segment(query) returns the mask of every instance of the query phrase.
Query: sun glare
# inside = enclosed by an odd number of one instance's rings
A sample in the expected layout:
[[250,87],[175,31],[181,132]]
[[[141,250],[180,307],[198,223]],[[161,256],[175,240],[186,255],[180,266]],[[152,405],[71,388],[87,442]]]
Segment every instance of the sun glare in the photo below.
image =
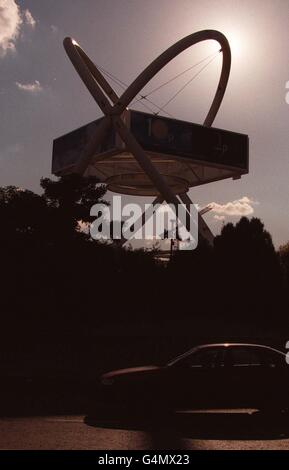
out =
[[236,58],[240,58],[244,53],[245,44],[244,43],[244,39],[239,32],[233,31],[226,31],[225,34],[229,42],[233,59]]

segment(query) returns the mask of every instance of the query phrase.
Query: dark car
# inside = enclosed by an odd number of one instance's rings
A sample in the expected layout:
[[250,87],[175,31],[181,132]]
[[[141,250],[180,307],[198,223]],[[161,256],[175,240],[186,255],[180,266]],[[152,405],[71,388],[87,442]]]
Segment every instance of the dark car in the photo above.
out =
[[101,378],[101,387],[103,396],[111,405],[116,404],[142,410],[149,408],[154,409],[167,408],[175,410],[179,409],[220,408],[254,408],[265,410],[286,410],[289,406],[289,366],[286,362],[286,355],[280,351],[264,345],[235,343],[223,343],[198,346],[179,356],[163,366],[155,366],[137,367],[113,371],[104,374]]

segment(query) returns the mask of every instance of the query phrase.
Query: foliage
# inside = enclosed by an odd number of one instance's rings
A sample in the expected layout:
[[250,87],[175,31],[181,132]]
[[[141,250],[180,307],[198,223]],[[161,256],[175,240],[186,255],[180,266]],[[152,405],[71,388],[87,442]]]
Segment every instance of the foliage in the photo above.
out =
[[10,344],[11,338],[23,345],[23,341],[33,342],[44,335],[53,341],[65,335],[80,338],[92,337],[102,328],[117,328],[138,329],[147,324],[152,333],[168,331],[169,325],[175,331],[186,333],[215,335],[234,330],[254,335],[261,330],[269,332],[287,323],[287,313],[289,282],[289,244],[281,248],[280,253],[275,252],[271,237],[260,220],[243,218],[235,224],[225,224],[213,247],[201,239],[196,250],[175,252],[167,266],[156,260],[155,251],[135,250],[124,250],[118,244],[107,245],[91,240],[88,234],[78,231],[79,220],[89,223],[91,205],[104,200],[105,187],[98,184],[94,178],[85,179],[74,176],[53,181],[46,178],[41,180],[42,195],[11,186],[0,189],[0,218],[2,225],[0,236],[0,245],[2,276],[0,301],[2,316],[2,344]]

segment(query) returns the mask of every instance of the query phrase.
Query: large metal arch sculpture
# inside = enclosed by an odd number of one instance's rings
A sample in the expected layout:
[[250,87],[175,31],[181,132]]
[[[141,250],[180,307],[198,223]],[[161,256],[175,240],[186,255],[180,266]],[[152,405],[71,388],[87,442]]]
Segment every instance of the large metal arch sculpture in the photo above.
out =
[[[76,41],[68,37],[64,39],[64,47],[74,67],[87,88],[105,116],[100,123],[91,139],[85,147],[76,166],[74,171],[80,174],[84,174],[94,153],[105,137],[111,126],[113,127],[143,170],[148,176],[159,193],[157,201],[165,201],[169,204],[178,204],[179,200],[163,177],[157,170],[148,156],[126,126],[121,116],[128,106],[148,83],[161,69],[182,52],[196,44],[208,40],[215,40],[220,44],[222,55],[222,67],[217,89],[210,108],[204,121],[203,125],[207,127],[211,126],[222,103],[229,77],[231,65],[231,55],[229,43],[225,36],[220,32],[215,30],[204,30],[188,35],[171,46],[161,54],[150,64],[140,74],[123,93],[119,98],[115,92],[99,70],[86,54]],[[199,214],[199,232],[212,243],[212,234]],[[185,204],[191,203],[190,197],[183,193],[180,197]]]

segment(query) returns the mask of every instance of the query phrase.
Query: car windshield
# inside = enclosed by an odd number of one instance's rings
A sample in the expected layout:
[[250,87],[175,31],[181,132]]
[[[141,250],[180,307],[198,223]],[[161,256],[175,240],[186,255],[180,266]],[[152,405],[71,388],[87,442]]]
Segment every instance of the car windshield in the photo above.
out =
[[178,355],[180,356],[173,357],[168,363],[167,361],[167,366],[169,366],[173,365],[178,362],[182,359],[184,358],[184,359],[198,349],[195,347],[190,350],[185,352],[185,353]]

